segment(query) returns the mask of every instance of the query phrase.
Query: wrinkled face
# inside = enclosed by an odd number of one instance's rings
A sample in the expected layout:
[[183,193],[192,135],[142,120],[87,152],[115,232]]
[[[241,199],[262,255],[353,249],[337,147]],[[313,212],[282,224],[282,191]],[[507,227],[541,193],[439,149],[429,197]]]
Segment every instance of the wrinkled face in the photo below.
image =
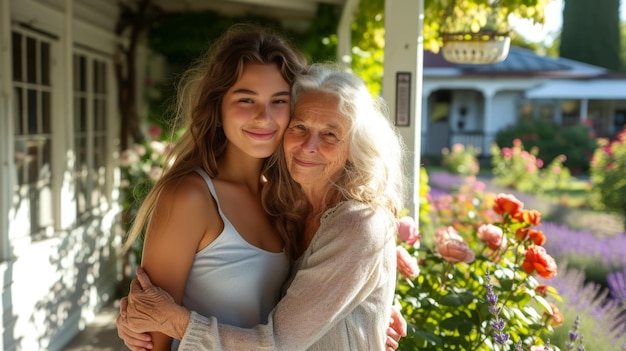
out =
[[295,107],[290,124],[285,134],[283,145],[288,169],[293,179],[302,186],[305,191],[310,190],[322,191],[328,187],[332,181],[336,180],[341,174],[349,157],[349,120],[338,112],[338,100],[334,97],[322,92],[305,92],[300,97]]
[[273,64],[259,64],[247,63],[240,78],[226,93],[222,102],[222,121],[223,129],[228,140],[228,152],[240,152],[255,158],[265,158],[271,155],[279,145],[290,118],[290,86],[283,78],[277,66]]

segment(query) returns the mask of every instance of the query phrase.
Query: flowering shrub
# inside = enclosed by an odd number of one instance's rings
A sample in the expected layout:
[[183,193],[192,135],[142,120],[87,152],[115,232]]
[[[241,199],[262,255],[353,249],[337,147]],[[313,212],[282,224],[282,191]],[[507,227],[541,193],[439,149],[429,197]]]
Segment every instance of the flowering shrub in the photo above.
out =
[[480,149],[476,148],[472,145],[465,146],[457,143],[452,146],[452,150],[445,148],[442,149],[442,153],[443,157],[442,162],[443,167],[448,171],[454,174],[469,176],[476,175],[480,169],[477,157],[480,153]]
[[[164,154],[169,150],[171,144],[155,139],[160,135],[160,131],[150,129],[150,136],[156,138],[143,144],[136,144],[121,153],[120,158],[121,181],[120,186],[120,199],[123,210],[123,218],[124,228],[126,232],[130,229],[133,220],[142,201],[155,183],[161,176],[163,172],[162,163]],[[138,263],[139,262],[142,248],[142,241],[138,240],[132,250]]]
[[[596,203],[601,208],[618,212],[626,216],[626,129],[617,135],[617,139],[610,143],[605,139],[598,139],[598,147],[595,151],[590,166],[590,179]],[[624,226],[626,230],[626,217]]]
[[525,150],[523,145],[520,139],[514,139],[512,148],[506,147],[500,148],[494,143],[491,148],[492,160],[491,158],[492,172],[494,176],[494,183],[502,186],[514,188],[523,192],[533,192],[539,187],[539,168],[543,166],[543,161],[537,158],[538,148],[533,148],[529,151]]
[[502,186],[514,188],[522,192],[532,193],[536,193],[540,194],[550,190],[557,190],[566,189],[568,184],[574,180],[568,168],[563,165],[567,158],[563,155],[559,155],[553,159],[548,165],[544,167],[544,161],[537,157],[539,150],[537,147],[532,147],[529,151],[525,150],[523,143],[520,139],[514,139],[512,148],[506,147],[500,148],[494,143],[491,148],[492,157],[491,161],[494,178],[494,183]]
[[588,124],[580,123],[575,125],[567,126],[545,121],[540,119],[532,119],[530,120],[521,120],[515,125],[499,131],[496,135],[495,140],[500,147],[513,147],[512,140],[519,139],[526,145],[527,149],[532,149],[537,146],[538,152],[537,157],[544,160],[551,160],[561,155],[566,155],[565,166],[575,173],[583,172],[589,169],[589,162],[595,147],[595,135],[592,128]]
[[399,226],[398,260],[402,271],[398,276],[396,298],[409,325],[408,335],[401,339],[399,350],[507,350],[516,348],[527,350],[534,346],[546,344],[554,326],[558,324],[559,312],[548,300],[547,295],[559,299],[555,289],[539,282],[535,277],[551,278],[557,275],[557,264],[542,246],[546,241],[545,235],[534,227],[541,222],[541,214],[531,209],[525,209],[522,202],[510,195],[484,196],[473,184],[460,189],[460,193],[433,204],[433,217],[438,228],[435,233],[409,234],[415,232],[406,228],[415,222],[405,217]]

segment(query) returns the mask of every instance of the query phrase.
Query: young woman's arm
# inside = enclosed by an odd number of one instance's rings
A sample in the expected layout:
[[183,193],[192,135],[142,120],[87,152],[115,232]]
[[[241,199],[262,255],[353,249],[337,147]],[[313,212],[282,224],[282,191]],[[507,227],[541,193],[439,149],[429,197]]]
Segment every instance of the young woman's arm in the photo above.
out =
[[[210,209],[214,207],[206,185],[199,176],[189,175],[175,187],[165,189],[157,204],[151,220],[147,228],[142,257],[142,267],[150,276],[153,282],[169,293],[177,304],[181,304],[188,274],[190,270],[200,243],[208,228]],[[155,351],[171,349],[171,338],[161,333],[151,333]]]

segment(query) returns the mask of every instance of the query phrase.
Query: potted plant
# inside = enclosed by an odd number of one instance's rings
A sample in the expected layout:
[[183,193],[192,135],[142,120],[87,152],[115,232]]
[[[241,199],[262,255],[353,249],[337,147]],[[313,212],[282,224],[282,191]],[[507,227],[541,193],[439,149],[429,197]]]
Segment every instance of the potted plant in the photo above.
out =
[[470,64],[491,64],[501,62],[507,57],[510,46],[509,26],[506,16],[506,12],[498,6],[498,1],[487,3],[479,3],[462,0],[453,0],[448,3],[446,12],[442,22],[441,33],[443,45],[442,54],[447,61],[455,63]]

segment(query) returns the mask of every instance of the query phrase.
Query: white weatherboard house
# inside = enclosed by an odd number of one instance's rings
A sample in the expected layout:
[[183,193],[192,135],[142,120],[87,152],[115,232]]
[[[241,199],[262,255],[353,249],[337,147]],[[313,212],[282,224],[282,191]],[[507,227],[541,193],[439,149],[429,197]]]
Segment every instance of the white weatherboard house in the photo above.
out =
[[121,239],[118,222],[116,155],[119,147],[119,123],[113,65],[116,46],[119,40],[113,32],[118,15],[118,6],[116,1],[60,1],[0,0],[0,267],[2,316],[0,350],[58,350],[71,339],[102,305],[110,301],[115,294],[120,275],[118,248]]
[[537,118],[553,121],[564,126],[582,122],[592,125],[598,136],[610,136],[623,128],[626,123],[626,77],[616,77],[602,68],[566,59],[540,56],[531,51],[513,46],[504,62],[491,65],[452,64],[446,61],[440,53],[424,52],[424,67],[422,117],[422,155],[440,155],[441,149],[457,143],[480,147],[484,155],[489,153],[489,147],[498,131],[514,124],[521,118]]

